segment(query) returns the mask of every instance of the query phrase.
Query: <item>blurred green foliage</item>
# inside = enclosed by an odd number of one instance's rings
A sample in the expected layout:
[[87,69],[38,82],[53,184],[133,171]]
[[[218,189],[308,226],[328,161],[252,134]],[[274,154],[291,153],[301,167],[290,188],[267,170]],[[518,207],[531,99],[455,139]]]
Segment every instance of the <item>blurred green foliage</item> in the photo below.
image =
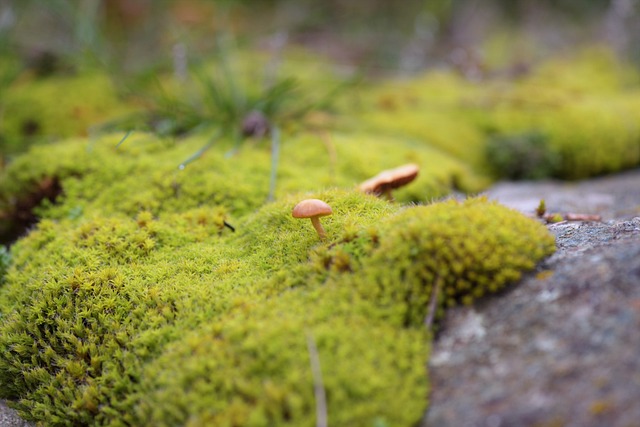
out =
[[525,133],[495,136],[489,139],[486,146],[488,162],[497,177],[515,180],[527,179],[531,180],[548,178],[559,174],[559,155],[553,151],[549,145],[548,138],[543,134],[534,131]]
[[10,264],[11,260],[11,256],[9,250],[4,246],[0,244],[0,285],[4,284],[6,274]]

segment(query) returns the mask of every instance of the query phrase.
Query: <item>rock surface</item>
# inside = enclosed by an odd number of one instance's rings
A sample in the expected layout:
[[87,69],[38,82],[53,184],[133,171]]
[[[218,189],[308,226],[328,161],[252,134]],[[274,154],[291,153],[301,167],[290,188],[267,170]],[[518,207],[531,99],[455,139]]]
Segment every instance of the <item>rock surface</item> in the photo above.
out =
[[640,275],[640,170],[571,185],[560,183],[530,183],[500,184],[489,191],[487,196],[531,214],[542,197],[551,211],[562,212],[596,213],[602,215],[604,222],[566,222],[548,226],[557,238],[558,251],[521,283],[502,295],[488,299],[479,305],[454,309],[447,313],[434,344],[430,365],[432,388],[430,407],[421,426],[499,427],[504,426],[627,427],[640,426]]
[[0,401],[0,427],[31,427],[32,424],[20,418],[14,410],[6,406],[5,402]]
[[[430,365],[432,388],[430,406],[421,427],[507,427],[532,426],[594,427],[598,426],[629,427],[640,425],[640,271],[640,169],[622,174],[571,184],[558,182],[498,184],[487,193],[489,197],[530,214],[544,198],[549,212],[573,212],[603,215],[603,222],[568,222],[549,225],[557,240],[558,251],[517,286],[474,307],[462,307],[449,311],[435,340]],[[32,426],[20,418],[0,400],[0,427],[27,427]]]

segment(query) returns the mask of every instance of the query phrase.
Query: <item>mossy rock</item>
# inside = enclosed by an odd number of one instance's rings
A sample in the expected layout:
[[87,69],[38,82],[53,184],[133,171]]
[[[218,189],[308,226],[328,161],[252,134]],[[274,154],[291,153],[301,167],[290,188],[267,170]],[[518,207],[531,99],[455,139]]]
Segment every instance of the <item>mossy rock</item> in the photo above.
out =
[[[476,191],[488,182],[475,168],[480,138],[473,153],[465,153],[466,136],[455,149],[447,149],[444,136],[467,118],[477,120],[459,134],[479,136],[477,112],[459,108],[464,91],[453,83],[441,102],[454,116],[435,132],[442,144],[425,143],[418,131],[400,134],[357,126],[285,128],[277,149],[267,140],[245,140],[240,146],[228,136],[194,135],[178,140],[137,132],[122,141],[123,133],[73,139],[57,144],[36,146],[4,170],[0,184],[0,215],[13,220],[28,212],[39,220],[25,237],[15,242],[0,291],[0,347],[0,397],[11,400],[25,418],[55,425],[313,425],[316,414],[314,387],[318,382],[310,363],[315,350],[320,362],[331,425],[416,425],[428,403],[428,358],[432,331],[423,324],[434,306],[436,320],[450,305],[471,303],[481,297],[502,290],[554,250],[554,240],[543,225],[483,198],[421,205],[457,189]],[[395,193],[395,204],[355,191],[356,185],[380,171],[410,162],[423,167],[416,181]],[[321,198],[333,206],[333,215],[322,219],[329,238],[320,241],[309,221],[292,218],[291,209],[301,198]],[[434,123],[446,119],[441,110],[433,112]],[[42,191],[51,183],[56,194]],[[275,192],[269,189],[275,172]]]
[[300,196],[286,198],[234,219],[235,233],[225,227],[226,210],[222,207],[201,207],[154,215],[145,210],[135,215],[118,213],[46,220],[12,248],[13,260],[0,294],[0,345],[8,350],[0,356],[1,397],[11,399],[24,417],[57,425],[147,425],[314,425],[315,411],[308,339],[314,340],[322,368],[330,422],[340,425],[370,425],[376,422],[397,425],[414,425],[427,405],[429,333],[421,323],[436,275],[446,281],[439,308],[500,289],[553,250],[553,239],[542,225],[484,199],[405,208],[358,192],[333,190],[309,195],[329,201],[335,214],[325,219],[328,241],[321,243],[308,221],[291,218],[291,207]]

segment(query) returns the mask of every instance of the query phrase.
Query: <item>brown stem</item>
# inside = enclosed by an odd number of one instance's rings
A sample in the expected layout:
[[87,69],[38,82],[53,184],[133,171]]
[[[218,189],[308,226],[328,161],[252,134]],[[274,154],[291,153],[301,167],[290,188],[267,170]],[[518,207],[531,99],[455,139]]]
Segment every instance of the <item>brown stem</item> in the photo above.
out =
[[311,221],[318,234],[321,240],[326,238],[326,234],[324,229],[320,223],[319,217],[315,216],[317,217],[311,217]]

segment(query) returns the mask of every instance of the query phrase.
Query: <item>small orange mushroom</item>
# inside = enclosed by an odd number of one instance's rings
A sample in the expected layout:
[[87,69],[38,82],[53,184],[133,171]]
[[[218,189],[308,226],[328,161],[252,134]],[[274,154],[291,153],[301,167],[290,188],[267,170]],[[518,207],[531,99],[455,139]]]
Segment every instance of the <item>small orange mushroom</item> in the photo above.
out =
[[306,199],[297,204],[293,209],[292,214],[293,218],[310,218],[313,225],[321,239],[325,239],[326,235],[325,231],[320,223],[319,217],[331,215],[332,211],[331,207],[323,201],[318,199]]
[[394,200],[391,194],[391,190],[398,188],[407,184],[414,180],[417,176],[419,172],[419,167],[415,164],[408,164],[396,168],[383,171],[360,184],[359,190],[369,194],[383,195],[389,200]]

